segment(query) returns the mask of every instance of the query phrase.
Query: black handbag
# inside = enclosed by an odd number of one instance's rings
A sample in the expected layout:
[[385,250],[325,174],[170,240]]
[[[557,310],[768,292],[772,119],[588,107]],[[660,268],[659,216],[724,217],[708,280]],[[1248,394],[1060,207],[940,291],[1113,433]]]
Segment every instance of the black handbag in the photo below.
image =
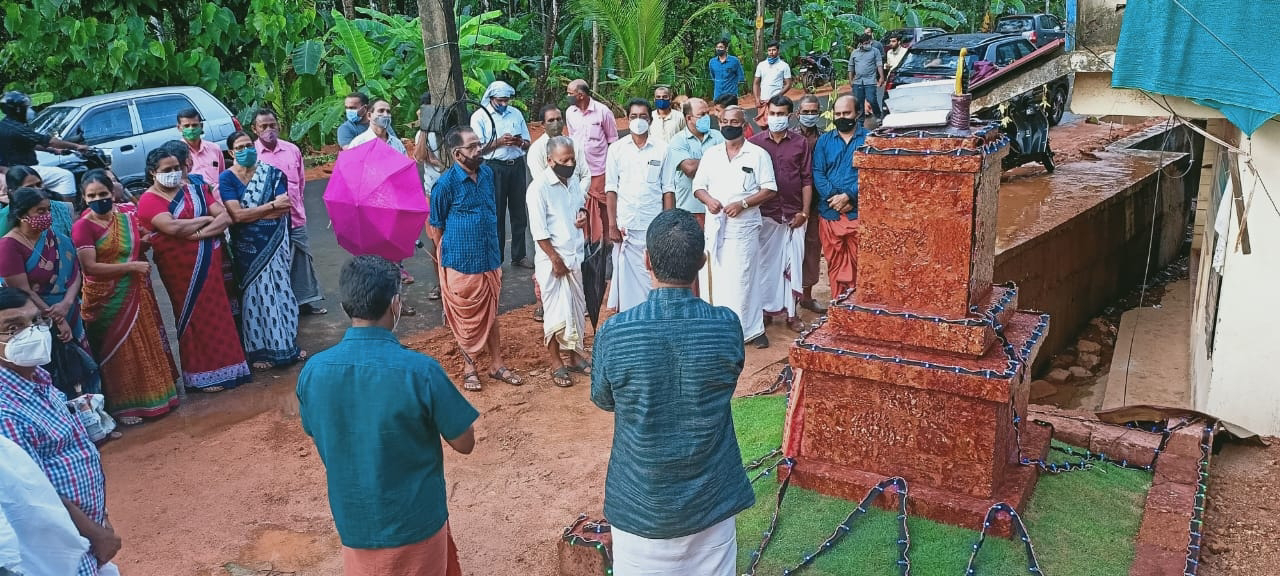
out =
[[61,391],[69,398],[74,398],[84,394],[101,394],[101,385],[97,377],[99,369],[97,364],[74,338],[64,343],[58,337],[60,333],[56,325],[51,328],[52,337],[51,348],[51,360],[44,367],[51,375],[55,387]]

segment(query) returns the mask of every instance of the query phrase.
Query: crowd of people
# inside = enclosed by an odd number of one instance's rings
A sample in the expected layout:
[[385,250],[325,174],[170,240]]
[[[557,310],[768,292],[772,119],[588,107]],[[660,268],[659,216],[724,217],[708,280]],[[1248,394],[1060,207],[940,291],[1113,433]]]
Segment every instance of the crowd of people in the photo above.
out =
[[[799,309],[826,312],[812,292],[825,256],[834,294],[853,288],[857,253],[857,172],[851,158],[865,136],[855,96],[841,95],[832,106],[833,130],[820,129],[821,102],[809,94],[794,102],[785,94],[791,75],[773,43],[756,73],[759,132],[737,102],[742,67],[720,44],[708,66],[715,80],[714,102],[674,95],[666,86],[625,104],[626,133],[583,79],[567,83],[568,108],[548,105],[537,111],[545,132],[534,141],[510,84],[493,81],[468,125],[438,133],[425,95],[412,157],[420,164],[430,210],[423,247],[433,261],[430,298],[438,298],[465,365],[459,390],[434,359],[400,347],[394,331],[401,316],[417,313],[401,299],[402,286],[416,281],[401,264],[368,254],[349,260],[341,272],[342,307],[353,323],[339,344],[308,360],[297,382],[302,422],[325,464],[347,574],[459,574],[456,550],[448,530],[440,439],[462,454],[473,449],[476,412],[462,393],[482,390],[479,364],[486,355],[488,379],[519,386],[524,380],[503,362],[498,312],[507,244],[511,267],[531,269],[554,384],[572,387],[574,373],[589,377],[593,402],[619,415],[606,489],[605,512],[614,523],[615,574],[733,574],[733,517],[753,502],[741,470],[728,406],[748,346],[769,347],[764,325],[777,319],[796,332],[803,330]],[[186,109],[175,118],[182,138],[147,153],[148,190],[130,199],[110,170],[92,170],[80,179],[80,209],[45,194],[40,171],[14,161],[11,143],[0,142],[0,160],[7,168],[2,200],[6,230],[0,246],[0,436],[17,445],[45,473],[70,518],[53,518],[77,545],[65,548],[65,574],[115,573],[110,561],[121,546],[108,518],[98,453],[65,401],[80,394],[103,394],[110,413],[130,425],[176,408],[181,389],[220,392],[248,381],[253,371],[289,366],[309,357],[297,344],[299,316],[326,313],[312,266],[302,194],[304,165],[298,147],[281,139],[275,112],[257,110],[250,131],[236,131],[226,139],[229,167],[218,143],[204,141],[199,113]],[[393,154],[410,154],[391,124],[391,102],[352,93],[337,138],[345,150],[381,139]],[[610,250],[609,316],[588,350],[583,259],[593,248]],[[153,264],[173,306],[173,326],[165,326],[150,282]],[[176,330],[181,371],[169,347],[168,330]],[[58,143],[30,134],[21,141],[33,147]],[[20,122],[28,111],[5,109],[6,122]],[[688,471],[689,454],[704,456]],[[657,438],[681,438],[675,448]]]

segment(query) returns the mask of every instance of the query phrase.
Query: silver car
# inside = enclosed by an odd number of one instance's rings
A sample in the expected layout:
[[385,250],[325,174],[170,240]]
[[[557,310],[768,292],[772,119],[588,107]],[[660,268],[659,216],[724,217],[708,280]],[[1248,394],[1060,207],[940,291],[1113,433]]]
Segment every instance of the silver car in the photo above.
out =
[[[233,131],[241,129],[240,123],[223,103],[201,87],[184,86],[151,88],[86,97],[49,105],[42,110],[30,124],[35,131],[102,149],[112,158],[112,170],[121,181],[130,184],[145,179],[145,163],[148,152],[169,141],[181,138],[176,119],[177,112],[187,108],[196,108],[204,120],[204,138],[216,143],[225,150],[225,140]],[[64,156],[38,152],[39,164],[56,166],[74,160],[76,156]]]

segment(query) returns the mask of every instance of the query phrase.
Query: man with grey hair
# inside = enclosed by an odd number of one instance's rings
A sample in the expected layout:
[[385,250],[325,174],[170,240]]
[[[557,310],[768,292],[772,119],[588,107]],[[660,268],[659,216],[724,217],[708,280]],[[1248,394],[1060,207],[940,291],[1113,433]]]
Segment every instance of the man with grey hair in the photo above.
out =
[[378,256],[363,254],[345,263],[340,276],[341,306],[351,318],[351,326],[336,346],[316,354],[304,367],[296,384],[302,427],[313,440],[325,466],[331,511],[343,546],[344,573],[349,576],[386,573],[384,567],[395,566],[398,573],[440,576],[461,573],[449,528],[441,437],[457,452],[468,455],[476,444],[473,425],[479,414],[460,393],[435,359],[402,346],[394,333],[402,307],[397,265]]
[[[547,141],[547,160],[542,169],[534,174],[534,180],[527,193],[531,234],[538,249],[535,256],[535,282],[541,293],[543,308],[544,343],[551,358],[553,383],[561,387],[572,386],[569,371],[590,374],[590,364],[585,358],[585,319],[586,306],[581,270],[585,241],[583,230],[587,223],[584,193],[575,174],[577,160],[573,140],[564,136],[556,136]],[[561,357],[562,349],[569,353],[571,361],[567,366]]]
[[586,191],[588,195],[587,206],[589,214],[588,240],[593,243],[602,242],[608,225],[606,182],[606,160],[610,145],[619,139],[616,121],[608,106],[592,98],[589,86],[585,80],[575,79],[567,85],[567,96],[571,103],[564,113],[568,133],[585,153],[591,178],[590,185]]

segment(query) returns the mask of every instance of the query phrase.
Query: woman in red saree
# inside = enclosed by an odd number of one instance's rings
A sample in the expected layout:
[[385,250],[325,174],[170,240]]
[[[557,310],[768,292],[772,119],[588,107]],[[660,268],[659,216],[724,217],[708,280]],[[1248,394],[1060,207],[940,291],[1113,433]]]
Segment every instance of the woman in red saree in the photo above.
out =
[[184,169],[177,157],[163,146],[148,153],[147,170],[154,183],[139,199],[137,213],[143,229],[152,233],[153,258],[173,305],[185,387],[205,392],[217,392],[250,381],[250,373],[234,322],[222,275],[222,237],[231,220],[223,207],[215,202],[206,188],[187,185]]
[[84,274],[81,314],[85,321],[89,340],[102,371],[107,410],[123,424],[130,425],[165,414],[179,404],[177,385],[179,374],[170,351],[167,337],[150,282],[150,266],[144,254],[146,247],[135,216],[121,211],[115,206],[111,180],[104,170],[91,170],[82,177],[82,191],[89,210],[73,225],[72,236]]

